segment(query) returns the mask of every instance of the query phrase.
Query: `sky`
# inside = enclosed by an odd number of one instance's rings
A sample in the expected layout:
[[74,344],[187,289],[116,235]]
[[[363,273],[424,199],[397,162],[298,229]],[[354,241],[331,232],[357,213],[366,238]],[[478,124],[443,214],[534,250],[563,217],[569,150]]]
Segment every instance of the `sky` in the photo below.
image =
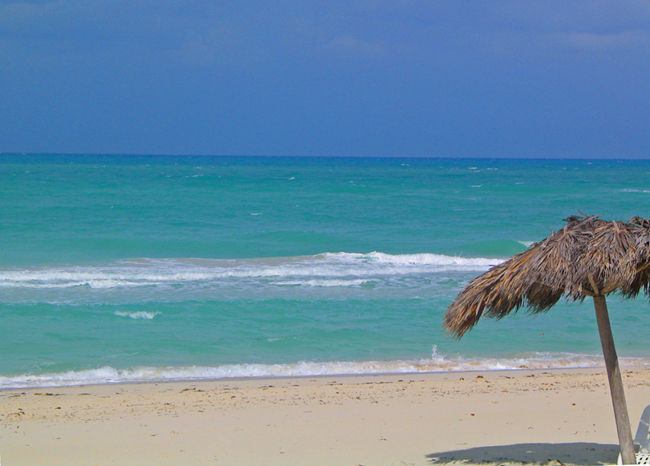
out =
[[468,157],[650,158],[650,0],[571,0],[495,0],[265,0],[0,0],[0,152],[226,155]]

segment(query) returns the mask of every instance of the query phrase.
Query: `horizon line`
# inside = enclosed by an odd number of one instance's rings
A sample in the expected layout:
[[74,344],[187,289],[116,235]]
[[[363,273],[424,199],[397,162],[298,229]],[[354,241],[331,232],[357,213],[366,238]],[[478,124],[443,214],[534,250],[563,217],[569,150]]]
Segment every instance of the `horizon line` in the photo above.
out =
[[125,153],[80,152],[76,153],[68,152],[28,152],[0,151],[0,156],[58,156],[81,157],[87,156],[110,157],[197,157],[270,158],[325,159],[426,159],[449,160],[531,160],[594,161],[650,161],[650,158],[620,157],[590,157],[570,156],[564,157],[552,156],[548,157],[532,156],[441,156],[394,155],[388,156],[377,155],[373,156],[357,155],[306,155],[254,154],[179,154],[169,153],[165,154]]

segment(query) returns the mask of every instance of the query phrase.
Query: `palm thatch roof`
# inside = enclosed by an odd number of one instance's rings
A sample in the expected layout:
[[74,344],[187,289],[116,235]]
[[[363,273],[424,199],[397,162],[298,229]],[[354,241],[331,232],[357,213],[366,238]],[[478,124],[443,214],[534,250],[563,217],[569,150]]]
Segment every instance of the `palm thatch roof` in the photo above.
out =
[[650,220],[635,216],[626,222],[606,221],[594,216],[572,217],[564,220],[568,223],[556,233],[503,263],[491,269],[471,282],[448,308],[444,325],[449,332],[459,338],[476,324],[482,315],[499,319],[522,307],[533,313],[545,312],[555,305],[560,298],[564,296],[571,300],[582,300],[587,296],[603,296],[616,290],[627,297],[637,296],[642,290],[648,295],[650,291]]

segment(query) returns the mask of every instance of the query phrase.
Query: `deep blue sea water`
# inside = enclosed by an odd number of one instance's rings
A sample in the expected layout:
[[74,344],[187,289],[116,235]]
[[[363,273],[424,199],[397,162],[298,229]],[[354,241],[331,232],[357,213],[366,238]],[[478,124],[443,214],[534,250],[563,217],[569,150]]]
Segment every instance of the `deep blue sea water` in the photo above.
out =
[[[447,306],[471,279],[563,226],[562,218],[581,212],[625,220],[634,215],[650,217],[650,161],[411,159],[53,155],[1,154],[0,163],[0,388],[169,379],[457,370],[602,365],[592,304],[562,302],[547,314],[532,317],[523,313],[497,322],[486,319],[460,341],[447,336],[440,327]],[[650,305],[646,297],[627,302],[614,295],[608,299],[616,342],[624,364],[650,364]]]

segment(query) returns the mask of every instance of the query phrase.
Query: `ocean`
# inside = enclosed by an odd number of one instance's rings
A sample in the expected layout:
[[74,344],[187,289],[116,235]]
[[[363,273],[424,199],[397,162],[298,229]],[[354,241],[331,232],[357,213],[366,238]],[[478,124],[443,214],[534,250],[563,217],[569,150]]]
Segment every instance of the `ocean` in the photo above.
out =
[[[441,330],[446,307],[471,279],[563,226],[562,218],[582,212],[625,221],[635,215],[650,217],[650,161],[466,159],[236,157],[0,154],[0,388],[268,376],[293,376],[603,366],[592,303],[561,302],[547,314],[531,316],[524,311],[500,321],[486,319],[459,341]],[[617,348],[624,365],[649,365],[650,304],[645,296],[632,301],[611,295],[608,300]]]

